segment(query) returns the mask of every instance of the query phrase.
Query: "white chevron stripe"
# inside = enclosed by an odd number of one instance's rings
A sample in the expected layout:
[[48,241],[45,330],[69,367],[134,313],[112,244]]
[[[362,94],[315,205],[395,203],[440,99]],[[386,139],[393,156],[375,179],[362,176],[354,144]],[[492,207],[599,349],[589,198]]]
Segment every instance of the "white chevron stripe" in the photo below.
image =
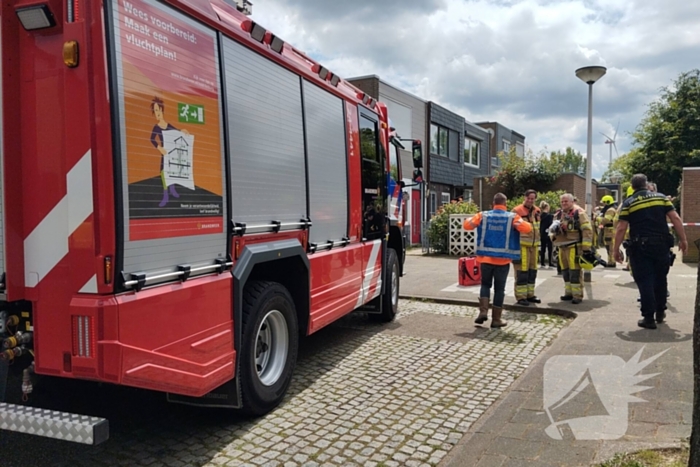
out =
[[365,297],[367,297],[372,279],[374,275],[375,265],[379,252],[381,249],[381,240],[376,240],[373,245],[369,260],[366,267],[362,286],[359,292],[358,300],[355,306],[356,308],[362,305],[366,302]]
[[92,184],[91,151],[89,150],[67,174],[67,193],[29,235],[24,242],[25,270],[25,287],[35,287],[49,273],[68,252],[68,239],[93,211]]
[[91,293],[95,294],[98,292],[97,285],[97,279],[96,275],[93,275],[80,290],[79,293]]

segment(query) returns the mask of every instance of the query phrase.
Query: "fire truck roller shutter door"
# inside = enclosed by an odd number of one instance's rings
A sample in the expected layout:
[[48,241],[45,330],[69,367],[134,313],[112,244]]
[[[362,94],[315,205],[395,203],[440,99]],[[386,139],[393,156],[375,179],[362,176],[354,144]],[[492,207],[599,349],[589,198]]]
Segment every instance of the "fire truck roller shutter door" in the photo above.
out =
[[340,99],[309,82],[303,80],[303,99],[306,128],[308,165],[310,217],[313,223],[310,229],[310,242],[317,244],[341,240],[348,235],[348,192],[345,123],[343,104]]
[[260,55],[228,38],[223,38],[224,71],[227,97],[228,132],[230,153],[232,214],[234,222],[252,225],[268,224],[272,220],[278,220],[284,223],[294,223],[307,216],[305,148],[302,112],[301,82],[298,76]]
[[[122,21],[114,21],[114,28],[110,31],[114,66],[109,68],[117,88],[113,91],[119,133],[114,135],[119,157],[123,212],[121,223],[124,243],[120,269],[125,273],[143,272],[150,277],[176,272],[179,265],[189,265],[193,271],[227,256],[227,192],[225,180],[224,139],[222,124],[222,105],[223,91],[219,85],[193,85],[185,89],[172,76],[175,69],[163,55],[144,62],[142,54],[149,52],[124,39],[126,27]],[[216,32],[160,2],[149,2],[149,6],[161,17],[185,28],[198,38],[196,47],[184,48],[177,53],[178,66],[185,70],[198,69],[213,82],[220,83],[219,51]],[[159,205],[164,195],[162,178],[172,176],[172,160],[163,157],[154,145],[154,141],[164,149],[173,148],[168,154],[181,152],[184,156],[182,182],[170,184],[166,191],[169,199],[163,206]],[[111,1],[114,19],[124,17],[123,4]],[[200,119],[182,118],[186,107],[199,111]],[[179,138],[192,137],[187,144],[171,140],[172,134],[182,134]],[[156,125],[158,114],[168,123],[167,129]],[[212,271],[203,270],[202,275]]]

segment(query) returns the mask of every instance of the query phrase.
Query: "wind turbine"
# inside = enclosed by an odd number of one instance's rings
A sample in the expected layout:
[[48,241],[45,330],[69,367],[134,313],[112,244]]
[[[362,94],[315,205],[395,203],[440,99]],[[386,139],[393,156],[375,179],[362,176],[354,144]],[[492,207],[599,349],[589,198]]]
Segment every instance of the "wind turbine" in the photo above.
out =
[[609,168],[611,166],[613,158],[612,159],[612,154],[613,146],[614,146],[617,157],[619,157],[619,154],[616,145],[616,136],[619,129],[620,120],[619,122],[618,120],[618,124],[613,137],[612,138],[608,136],[601,132],[601,134],[607,138],[605,142],[605,144],[606,144],[610,145]]

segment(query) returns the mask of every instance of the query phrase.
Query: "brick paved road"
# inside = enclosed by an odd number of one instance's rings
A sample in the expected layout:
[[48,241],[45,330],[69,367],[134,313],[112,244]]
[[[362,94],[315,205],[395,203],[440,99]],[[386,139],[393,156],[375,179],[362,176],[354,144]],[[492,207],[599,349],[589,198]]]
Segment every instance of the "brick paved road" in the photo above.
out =
[[473,326],[476,308],[428,303],[403,301],[397,321],[386,326],[369,322],[361,315],[352,315],[303,341],[293,384],[282,406],[258,420],[244,420],[232,414],[164,404],[160,395],[126,388],[108,388],[110,407],[100,407],[95,395],[106,389],[77,389],[73,407],[108,416],[112,427],[112,439],[104,446],[86,447],[3,432],[0,444],[0,465],[11,467],[15,465],[102,466],[229,466],[252,465],[285,466],[317,465],[408,466],[436,465],[461,438],[469,428],[527,367],[568,321],[560,317],[505,312],[511,324],[501,331]]

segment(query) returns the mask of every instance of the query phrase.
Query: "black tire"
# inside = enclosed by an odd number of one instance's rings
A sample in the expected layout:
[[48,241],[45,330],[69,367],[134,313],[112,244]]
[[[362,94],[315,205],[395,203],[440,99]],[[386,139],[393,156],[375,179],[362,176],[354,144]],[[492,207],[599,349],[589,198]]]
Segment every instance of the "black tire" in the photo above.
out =
[[381,297],[382,313],[369,315],[374,320],[382,322],[390,322],[394,320],[398,311],[398,302],[400,279],[400,273],[398,259],[395,249],[388,248],[387,254],[386,267],[383,273],[383,283],[386,287],[386,293],[383,293]]
[[298,324],[294,303],[287,289],[279,283],[273,282],[254,281],[247,284],[244,291],[242,317],[242,335],[238,365],[244,413],[258,416],[269,412],[281,402],[289,386],[296,363],[298,351]]

